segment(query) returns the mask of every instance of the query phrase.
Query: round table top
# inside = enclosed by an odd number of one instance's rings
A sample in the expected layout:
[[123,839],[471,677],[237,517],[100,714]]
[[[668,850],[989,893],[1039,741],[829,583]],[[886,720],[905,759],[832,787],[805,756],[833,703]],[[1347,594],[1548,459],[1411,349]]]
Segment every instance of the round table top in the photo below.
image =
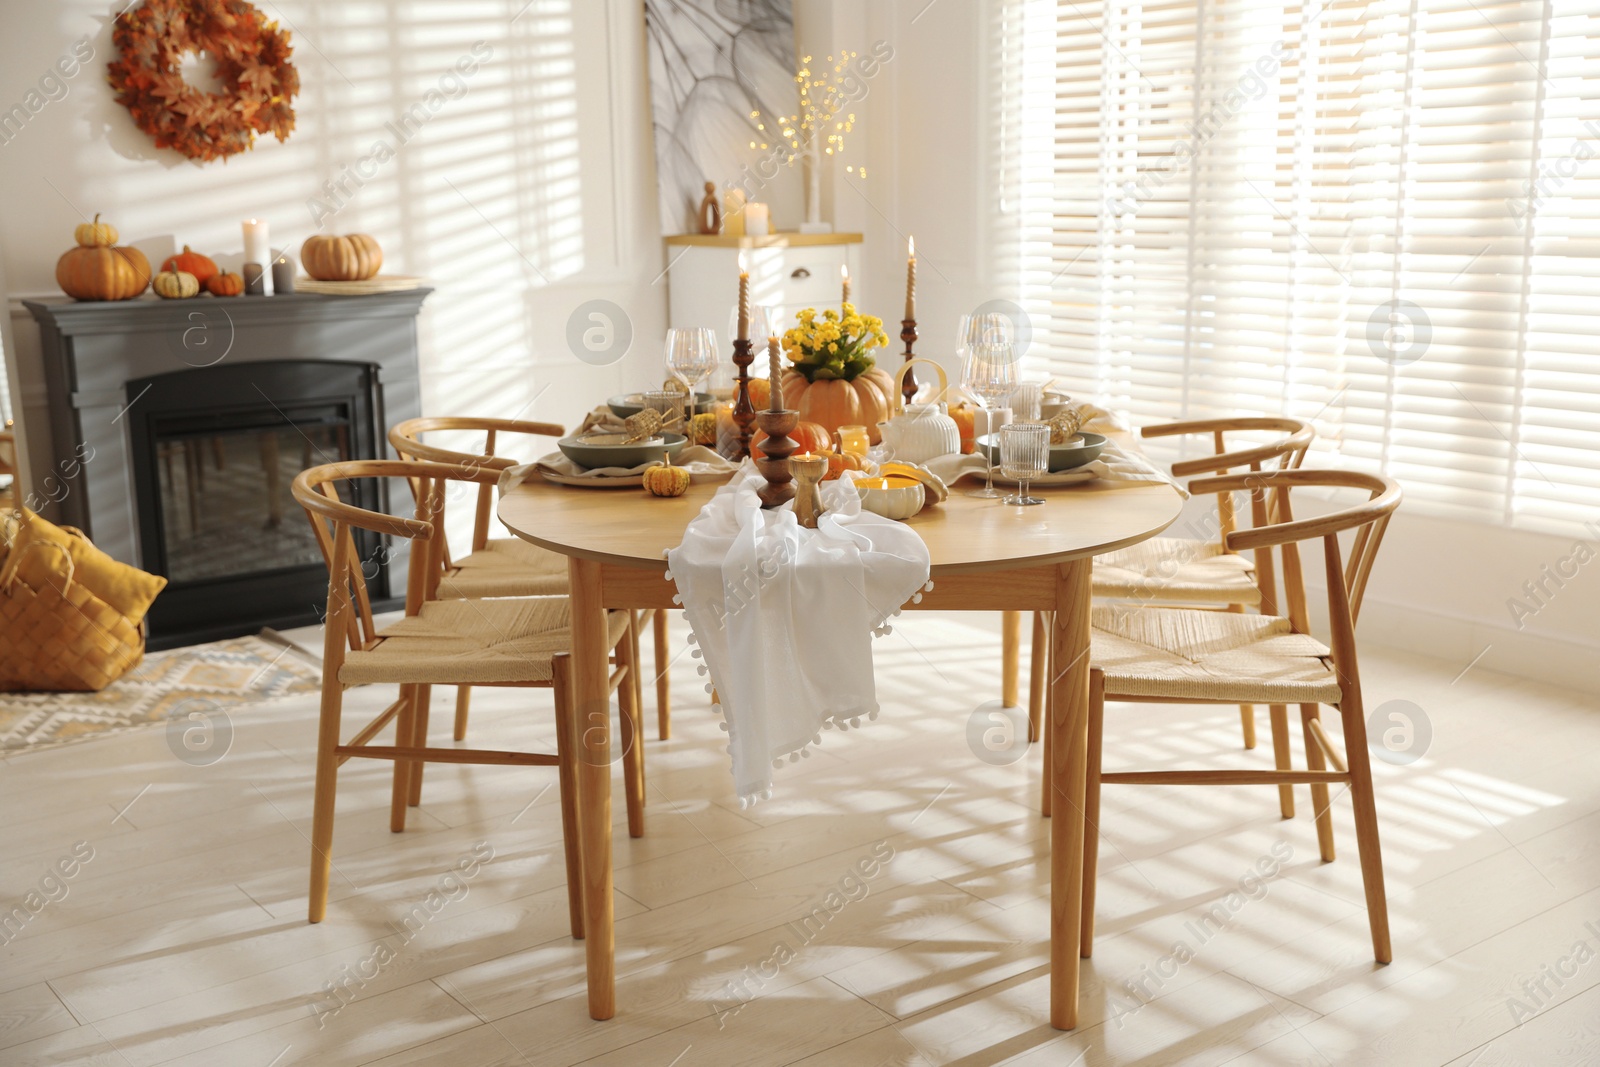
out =
[[[1031,494],[1047,501],[1043,505],[1022,507],[965,495],[973,483],[969,479],[952,488],[947,502],[926,508],[908,521],[928,545],[934,576],[1060,563],[1124,548],[1160,533],[1179,516],[1183,500],[1171,485],[1093,482],[1051,489],[1031,488]],[[665,570],[665,552],[680,545],[684,529],[724,482],[695,484],[680,498],[655,497],[640,489],[592,489],[552,484],[530,471],[525,482],[503,494],[497,511],[503,524],[526,541],[564,555],[636,567]]]

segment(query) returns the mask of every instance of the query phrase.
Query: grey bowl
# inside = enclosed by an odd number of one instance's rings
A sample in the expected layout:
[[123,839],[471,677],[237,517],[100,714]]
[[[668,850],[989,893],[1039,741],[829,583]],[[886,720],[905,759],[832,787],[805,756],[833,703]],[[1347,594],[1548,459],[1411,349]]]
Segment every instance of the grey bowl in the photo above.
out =
[[[607,401],[608,408],[619,418],[626,418],[643,410],[641,393],[612,395]],[[695,405],[694,414],[714,410],[715,399],[710,393],[698,392],[695,396]]]
[[623,438],[621,433],[591,433],[583,437],[575,436],[560,439],[557,444],[562,453],[574,463],[587,469],[606,467],[632,468],[649,462],[659,462],[665,455],[678,453],[686,444],[686,436],[677,433],[663,432],[653,441],[643,441],[631,444],[614,444],[591,441],[585,438]]
[[[1082,445],[1054,445],[1050,446],[1049,471],[1055,473],[1073,470],[1097,459],[1106,446],[1107,440],[1104,436],[1080,430],[1080,436],[1083,440]],[[1000,463],[998,436],[991,434],[978,437],[976,441],[977,446],[992,465]]]

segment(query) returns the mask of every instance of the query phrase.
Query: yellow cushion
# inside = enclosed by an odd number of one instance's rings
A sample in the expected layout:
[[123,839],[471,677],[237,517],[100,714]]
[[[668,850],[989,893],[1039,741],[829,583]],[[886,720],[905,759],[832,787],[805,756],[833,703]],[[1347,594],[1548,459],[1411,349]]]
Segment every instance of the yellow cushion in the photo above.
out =
[[[154,599],[167,583],[167,579],[117,561],[96,547],[84,536],[70,529],[56,526],[24,508],[12,549],[15,553],[25,544],[34,540],[61,545],[70,553],[74,566],[74,580],[81,583],[98,598],[136,624],[143,619]],[[29,556],[53,556],[59,559],[59,553],[34,549]]]

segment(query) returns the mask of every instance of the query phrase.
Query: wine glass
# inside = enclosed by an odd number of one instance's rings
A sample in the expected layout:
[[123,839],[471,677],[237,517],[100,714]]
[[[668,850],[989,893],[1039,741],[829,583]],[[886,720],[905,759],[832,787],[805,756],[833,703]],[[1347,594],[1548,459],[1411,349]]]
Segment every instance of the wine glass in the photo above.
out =
[[1002,471],[1009,478],[1017,480],[1019,484],[1018,492],[1005,498],[1004,503],[1021,506],[1043,504],[1043,500],[1028,496],[1028,484],[1031,479],[1044,475],[1048,467],[1050,427],[1040,424],[1014,423],[1001,428],[999,435],[999,447]]
[[672,377],[683,383],[687,388],[685,427],[695,404],[697,387],[713,370],[717,361],[717,350],[714,331],[706,327],[668,328],[665,346],[665,357],[668,370]]
[[[1010,396],[1017,383],[1018,365],[1012,345],[1004,342],[982,341],[969,345],[963,368],[963,386],[978,399],[985,413],[985,426],[992,424],[990,413],[996,404]],[[993,462],[990,462],[986,471],[985,487],[981,490],[970,490],[968,496],[991,499],[1001,495],[993,488],[992,479]],[[991,430],[991,446],[995,439]]]

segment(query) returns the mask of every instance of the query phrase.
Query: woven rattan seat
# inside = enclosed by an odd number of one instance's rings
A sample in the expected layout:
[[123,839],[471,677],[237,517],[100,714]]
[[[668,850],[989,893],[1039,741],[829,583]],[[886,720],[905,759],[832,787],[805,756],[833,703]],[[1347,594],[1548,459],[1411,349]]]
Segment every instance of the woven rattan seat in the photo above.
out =
[[1338,680],[1325,661],[1329,648],[1307,635],[1294,633],[1287,618],[1200,610],[1127,611],[1111,606],[1098,606],[1093,610],[1092,661],[1105,674],[1107,691],[1133,699],[1141,696],[1224,702],[1337,704],[1342,699]]
[[486,547],[454,562],[454,567],[441,580],[438,592],[441,600],[472,598],[565,596],[568,590],[567,557],[535,546],[518,538],[490,539]]
[[1259,606],[1262,595],[1254,577],[1255,561],[1242,555],[1225,552],[1217,542],[1170,538],[1155,538],[1095,559],[1092,592],[1101,598]]

